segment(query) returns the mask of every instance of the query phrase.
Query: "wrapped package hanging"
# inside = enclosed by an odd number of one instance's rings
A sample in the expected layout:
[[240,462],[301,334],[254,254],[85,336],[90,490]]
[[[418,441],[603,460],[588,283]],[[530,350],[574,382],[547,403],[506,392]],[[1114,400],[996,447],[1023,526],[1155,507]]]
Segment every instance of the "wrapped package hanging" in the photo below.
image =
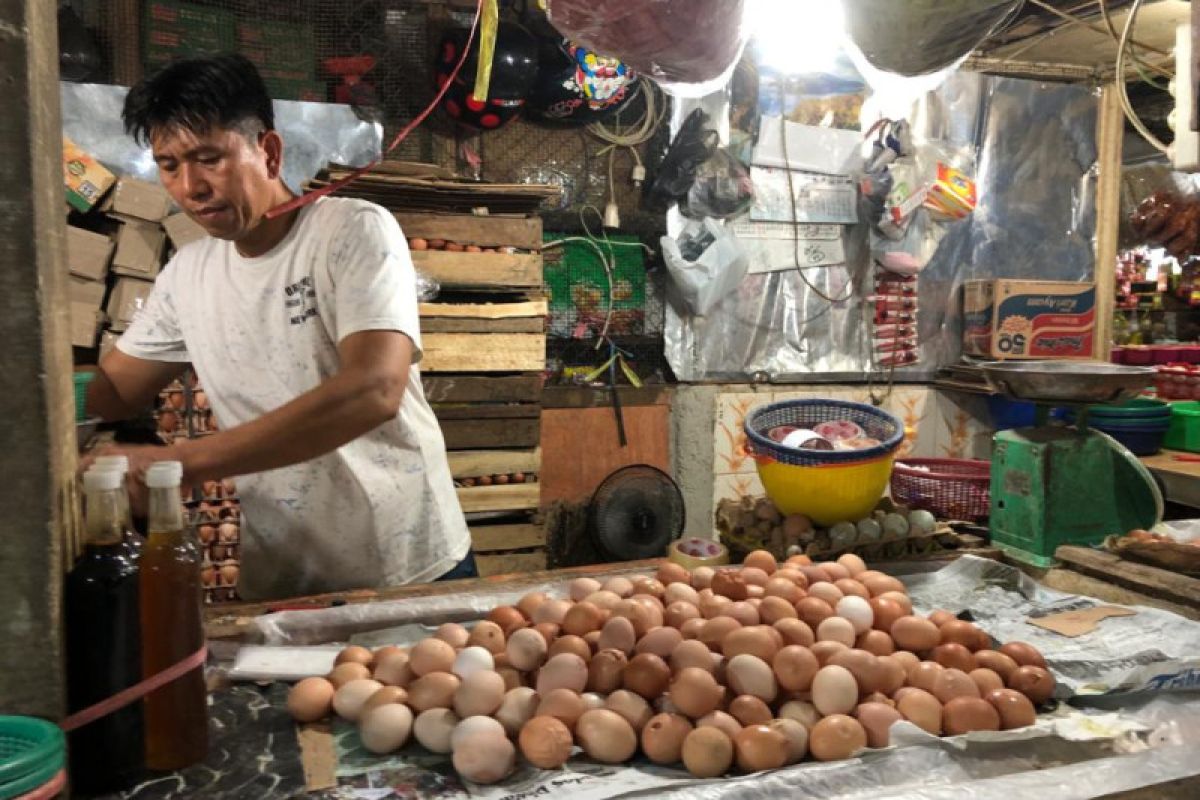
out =
[[686,216],[696,219],[708,218],[729,219],[745,214],[754,203],[754,187],[748,168],[725,148],[718,148],[699,168],[685,199],[681,204],[681,210]]
[[736,235],[712,219],[689,222],[677,240],[665,235],[660,241],[665,262],[672,279],[693,315],[705,316],[724,298],[736,291],[749,269],[749,260]]
[[552,24],[565,36],[594,50],[617,58],[639,73],[654,80],[671,92],[696,97],[709,93],[732,71],[741,55],[746,39],[743,23],[743,0],[546,0],[547,12]]
[[683,122],[646,193],[645,205],[648,210],[664,213],[674,204],[684,202],[695,181],[699,170],[718,148],[720,135],[708,126],[709,116],[701,109],[697,108]]

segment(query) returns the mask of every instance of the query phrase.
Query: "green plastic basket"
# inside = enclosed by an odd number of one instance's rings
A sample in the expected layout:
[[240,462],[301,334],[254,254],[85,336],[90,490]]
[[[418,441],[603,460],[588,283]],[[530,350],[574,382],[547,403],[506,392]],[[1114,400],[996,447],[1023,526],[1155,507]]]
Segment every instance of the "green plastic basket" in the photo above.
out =
[[95,375],[94,371],[88,370],[86,371],[78,371],[74,373],[74,387],[75,411],[76,423],[86,421],[86,399],[87,387],[93,379]]
[[52,780],[65,766],[65,737],[60,728],[52,723],[31,717],[11,716],[0,716],[0,800],[18,797],[40,787]]
[[1169,449],[1193,452],[1200,452],[1200,402],[1192,401],[1173,403],[1170,424],[1164,440],[1164,446]]

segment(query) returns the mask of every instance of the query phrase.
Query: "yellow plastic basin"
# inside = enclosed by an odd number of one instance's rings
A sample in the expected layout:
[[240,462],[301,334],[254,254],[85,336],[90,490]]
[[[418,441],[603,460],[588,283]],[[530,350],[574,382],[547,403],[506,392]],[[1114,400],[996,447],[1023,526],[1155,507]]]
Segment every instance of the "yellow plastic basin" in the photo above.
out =
[[827,527],[842,521],[854,522],[869,516],[883,496],[890,479],[895,458],[894,451],[866,461],[814,466],[796,466],[782,463],[768,457],[756,459],[758,474],[768,496],[780,512],[785,515],[802,514],[819,526]]

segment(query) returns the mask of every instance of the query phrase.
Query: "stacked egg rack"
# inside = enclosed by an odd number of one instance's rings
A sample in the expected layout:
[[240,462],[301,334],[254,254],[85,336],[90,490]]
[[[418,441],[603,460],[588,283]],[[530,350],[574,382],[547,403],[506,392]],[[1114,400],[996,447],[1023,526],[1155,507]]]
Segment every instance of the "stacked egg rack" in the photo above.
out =
[[[201,575],[206,603],[237,601],[236,584],[240,569],[240,535],[241,509],[235,483],[228,479],[218,481],[208,481],[192,489],[191,495],[184,498],[184,519],[203,552]],[[206,394],[195,374],[190,371],[182,378],[174,381],[160,393],[158,408],[155,415],[159,438],[167,445],[181,439],[191,439],[210,435],[219,429],[208,402]]]
[[534,517],[540,505],[540,417],[546,354],[545,328],[548,305],[543,289],[542,224],[537,216],[523,217],[409,213],[395,213],[407,238],[416,270],[440,286],[436,300],[419,304],[424,355],[421,365],[423,387],[441,426],[458,497],[470,525],[478,570],[482,576],[546,568],[545,533]]

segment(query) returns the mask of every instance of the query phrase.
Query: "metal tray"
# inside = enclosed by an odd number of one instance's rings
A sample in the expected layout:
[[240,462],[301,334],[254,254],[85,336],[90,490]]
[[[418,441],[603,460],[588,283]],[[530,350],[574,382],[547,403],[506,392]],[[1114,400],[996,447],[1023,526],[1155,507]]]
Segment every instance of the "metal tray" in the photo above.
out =
[[1154,368],[1121,365],[1098,361],[1045,361],[1041,362],[992,362],[981,365],[989,384],[996,390],[1012,398],[1042,403],[1074,404],[1117,403],[1137,396],[1151,383],[1156,372]]

